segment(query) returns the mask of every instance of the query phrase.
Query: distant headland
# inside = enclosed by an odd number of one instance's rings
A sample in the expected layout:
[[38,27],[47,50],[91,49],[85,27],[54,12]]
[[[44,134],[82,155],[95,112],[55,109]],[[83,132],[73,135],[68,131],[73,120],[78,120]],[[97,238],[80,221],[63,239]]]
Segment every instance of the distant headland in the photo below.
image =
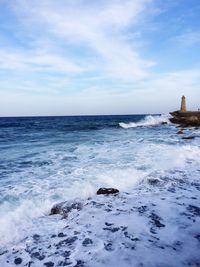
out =
[[173,123],[179,124],[180,126],[185,127],[195,126],[196,127],[200,127],[200,111],[187,111],[186,104],[186,100],[185,96],[182,96],[181,103],[181,105],[180,110],[172,112],[170,112],[170,115],[172,115],[172,118],[170,118],[170,121]]

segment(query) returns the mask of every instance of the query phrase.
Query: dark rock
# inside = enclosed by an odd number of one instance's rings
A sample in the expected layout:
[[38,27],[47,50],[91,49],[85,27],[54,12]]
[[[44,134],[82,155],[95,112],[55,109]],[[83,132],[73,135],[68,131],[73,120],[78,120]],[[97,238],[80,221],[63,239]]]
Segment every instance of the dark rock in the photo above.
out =
[[112,223],[105,222],[105,225],[108,226],[112,226],[114,224]]
[[154,226],[159,227],[157,228],[165,227],[165,225],[159,221],[163,220],[157,215],[158,214],[153,213],[149,216],[152,220],[152,224],[153,222]]
[[48,267],[53,267],[54,265],[54,263],[50,261],[43,264]]
[[7,250],[3,250],[5,251],[0,251],[0,256],[3,255],[9,251]]
[[69,251],[64,251],[64,253],[62,253],[62,255],[65,259],[69,259],[69,257],[71,254],[71,252]]
[[104,210],[107,212],[111,212],[113,210],[108,208]]
[[184,134],[183,130],[180,130],[176,133],[179,134]]
[[185,136],[181,138],[187,140],[188,140],[196,138],[193,136]]
[[121,230],[124,231],[127,229],[127,226],[121,226]]
[[40,237],[40,235],[36,234],[35,235],[34,233],[33,238],[35,241],[39,241]]
[[125,231],[124,234],[125,237],[133,241],[140,241],[140,239],[136,237],[135,237],[132,235],[127,232],[129,231]]
[[68,213],[72,211],[73,210],[75,210],[80,211],[83,207],[83,203],[79,201],[75,200],[71,201],[68,201],[59,203],[54,205],[51,210],[50,215],[60,214],[64,216],[65,217],[67,217]]
[[183,127],[199,127],[200,125],[200,112],[194,112],[190,111],[186,112],[176,111],[170,113],[173,117],[169,119],[172,123],[178,124],[182,126]]
[[75,235],[74,237],[70,237],[66,239],[61,241],[57,244],[56,245],[57,248],[59,248],[63,246],[67,246],[65,245],[70,246],[77,240],[77,238]]
[[157,233],[153,227],[152,228],[151,226],[150,231],[152,234],[157,234]]
[[55,238],[56,236],[54,233],[51,237],[51,238]]
[[17,266],[18,265],[22,263],[22,259],[19,257],[15,259],[14,262]]
[[187,210],[191,212],[192,214],[196,216],[200,216],[200,208],[196,206],[192,205],[189,205],[187,208]]
[[142,214],[148,210],[148,207],[145,205],[138,207],[138,211],[141,215]]
[[105,250],[110,251],[114,250],[113,249],[113,244],[110,242],[106,243],[104,243],[104,246]]
[[66,235],[61,232],[61,233],[58,234],[58,237],[65,237]]
[[166,122],[161,122],[162,125],[166,125],[168,123]]
[[85,238],[83,242],[82,241],[83,246],[87,246],[93,244],[93,241],[89,238]]
[[172,193],[176,193],[176,191],[174,187],[170,187],[169,186],[168,191]]
[[77,260],[77,262],[75,266],[73,267],[84,267],[84,262],[81,260]]
[[38,252],[35,252],[31,254],[31,256],[40,260],[40,261],[44,259],[45,257],[46,256],[42,255]]
[[200,241],[200,234],[199,234],[194,237],[199,240],[197,241]]
[[114,188],[100,188],[97,192],[96,194],[99,195],[104,194],[102,195],[114,194],[119,193],[119,190]]
[[121,229],[118,227],[112,227],[114,228],[110,227],[110,229],[108,226],[107,228],[103,228],[103,230],[107,230],[113,232],[113,233],[119,231]]
[[156,179],[155,179],[151,178],[153,179],[148,179],[148,183],[151,185],[155,186],[159,184],[160,182],[160,180]]

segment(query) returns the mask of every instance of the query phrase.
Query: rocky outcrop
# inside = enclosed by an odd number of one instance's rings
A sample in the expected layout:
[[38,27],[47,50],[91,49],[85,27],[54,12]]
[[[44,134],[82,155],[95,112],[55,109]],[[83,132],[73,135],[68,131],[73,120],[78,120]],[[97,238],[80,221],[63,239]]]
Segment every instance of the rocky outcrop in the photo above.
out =
[[183,130],[180,130],[176,133],[179,134],[184,134]]
[[[54,215],[58,214],[62,215],[65,218],[67,218],[69,213],[75,210],[79,211],[82,210],[83,206],[83,200],[79,199],[73,199],[75,200],[61,202],[61,203],[56,204],[51,208],[50,215]],[[115,194],[119,193],[119,190],[114,188],[101,188],[95,193],[98,195],[106,195]]]
[[72,201],[67,201],[59,203],[54,205],[51,209],[50,215],[52,215],[59,214],[64,216],[62,217],[67,217],[70,211],[75,210],[80,211],[83,207],[83,203],[79,200],[74,200]]
[[196,137],[194,136],[185,136],[183,137],[182,138],[182,139],[189,140],[194,139]]
[[99,195],[103,194],[104,195],[114,194],[119,193],[119,190],[114,188],[100,188],[97,192],[96,194]]
[[174,111],[176,112],[171,112],[172,118],[170,118],[170,121],[173,123],[178,124],[182,127],[189,127],[193,126],[196,127],[200,127],[200,112],[186,111],[188,112]]

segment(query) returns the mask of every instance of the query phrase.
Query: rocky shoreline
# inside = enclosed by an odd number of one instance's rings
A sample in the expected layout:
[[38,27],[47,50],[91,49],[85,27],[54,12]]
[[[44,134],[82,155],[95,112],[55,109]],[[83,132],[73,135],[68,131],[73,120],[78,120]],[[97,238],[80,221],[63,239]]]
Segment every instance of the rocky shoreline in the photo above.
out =
[[200,112],[198,111],[188,111],[184,112],[179,111],[175,111],[170,113],[170,115],[173,117],[169,119],[170,121],[171,122],[180,125],[182,127],[200,127]]
[[[144,178],[128,191],[114,188],[101,188],[89,198],[83,199],[79,198],[61,202],[49,207],[48,211],[44,216],[37,218],[34,223],[38,225],[36,229],[11,246],[0,248],[0,266],[7,267],[21,266],[26,267],[56,267],[60,266],[81,267],[102,267],[106,266],[113,267],[161,267],[196,267],[200,266],[200,258],[199,254],[200,246],[200,192],[199,143],[195,143],[199,137],[199,130],[187,128],[179,131],[180,136],[176,134],[178,128],[169,124],[174,129],[170,139],[175,138],[176,146],[173,151],[181,150],[181,161],[184,167],[172,163],[180,160],[175,153],[171,153],[168,168],[155,168]],[[166,146],[164,146],[162,157],[166,152]],[[183,147],[177,145],[181,143]]]
[[8,251],[4,251],[0,258],[0,265],[6,267],[21,266],[36,267],[45,266],[49,267],[62,266],[85,267],[120,266],[124,267],[137,266],[152,267],[159,266],[166,267],[189,266],[199,266],[200,262],[199,252],[200,246],[200,232],[199,228],[200,218],[199,193],[200,189],[200,183],[193,180],[189,181],[184,179],[184,172],[181,179],[179,173],[173,173],[173,178],[165,177],[158,179],[150,178],[139,185],[131,192],[117,192],[114,189],[114,194],[97,195],[89,199],[85,200],[78,199],[76,200],[63,202],[54,206],[51,210],[51,216],[45,216],[57,221],[62,221],[63,225],[57,232],[52,232],[44,236],[38,232],[33,235],[28,237]]

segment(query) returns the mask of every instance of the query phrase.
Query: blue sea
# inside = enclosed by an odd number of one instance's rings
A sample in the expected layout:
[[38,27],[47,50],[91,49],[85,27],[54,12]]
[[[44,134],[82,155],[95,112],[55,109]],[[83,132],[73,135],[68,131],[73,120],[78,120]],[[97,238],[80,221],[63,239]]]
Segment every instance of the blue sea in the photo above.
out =
[[[182,135],[177,134],[178,128],[169,122],[168,115],[117,115],[115,116],[74,116],[52,117],[18,117],[0,118],[0,258],[1,266],[16,266],[15,258],[10,251],[17,247],[16,251],[26,251],[32,237],[37,234],[47,241],[51,233],[58,233],[65,223],[59,216],[49,216],[51,207],[56,203],[77,199],[86,200],[94,198],[99,187],[114,187],[127,194],[141,194],[139,198],[143,202],[146,193],[151,200],[165,188],[168,193],[172,194],[169,189],[180,180],[187,182],[189,188],[189,181],[198,184],[200,173],[200,129],[184,129],[184,136],[194,136],[191,140],[182,139]],[[102,257],[102,263],[93,258],[84,266],[116,266],[114,262],[115,254],[109,265],[105,263],[106,257],[103,252],[99,252]],[[190,187],[191,197],[196,198],[194,206],[199,208],[198,185],[193,192]],[[160,187],[151,187],[147,182],[150,178],[163,182]],[[32,266],[43,266],[37,257],[32,256]],[[121,259],[121,266],[147,266],[148,262],[143,265],[128,265],[127,261]],[[90,224],[91,214],[88,213],[84,230]],[[70,266],[79,266],[74,255]],[[25,257],[20,256],[22,260],[21,266],[29,266],[27,262],[23,264]],[[57,259],[52,266],[62,266]],[[187,227],[187,220],[183,222],[183,227]],[[100,246],[96,245],[95,256]],[[153,265],[150,261],[148,266],[159,266]],[[178,192],[176,198],[181,196]],[[168,201],[165,206],[167,210]],[[112,238],[105,236],[108,240]],[[198,245],[199,240],[195,239]],[[165,194],[170,200],[170,196]],[[130,264],[135,261],[129,261]]]

